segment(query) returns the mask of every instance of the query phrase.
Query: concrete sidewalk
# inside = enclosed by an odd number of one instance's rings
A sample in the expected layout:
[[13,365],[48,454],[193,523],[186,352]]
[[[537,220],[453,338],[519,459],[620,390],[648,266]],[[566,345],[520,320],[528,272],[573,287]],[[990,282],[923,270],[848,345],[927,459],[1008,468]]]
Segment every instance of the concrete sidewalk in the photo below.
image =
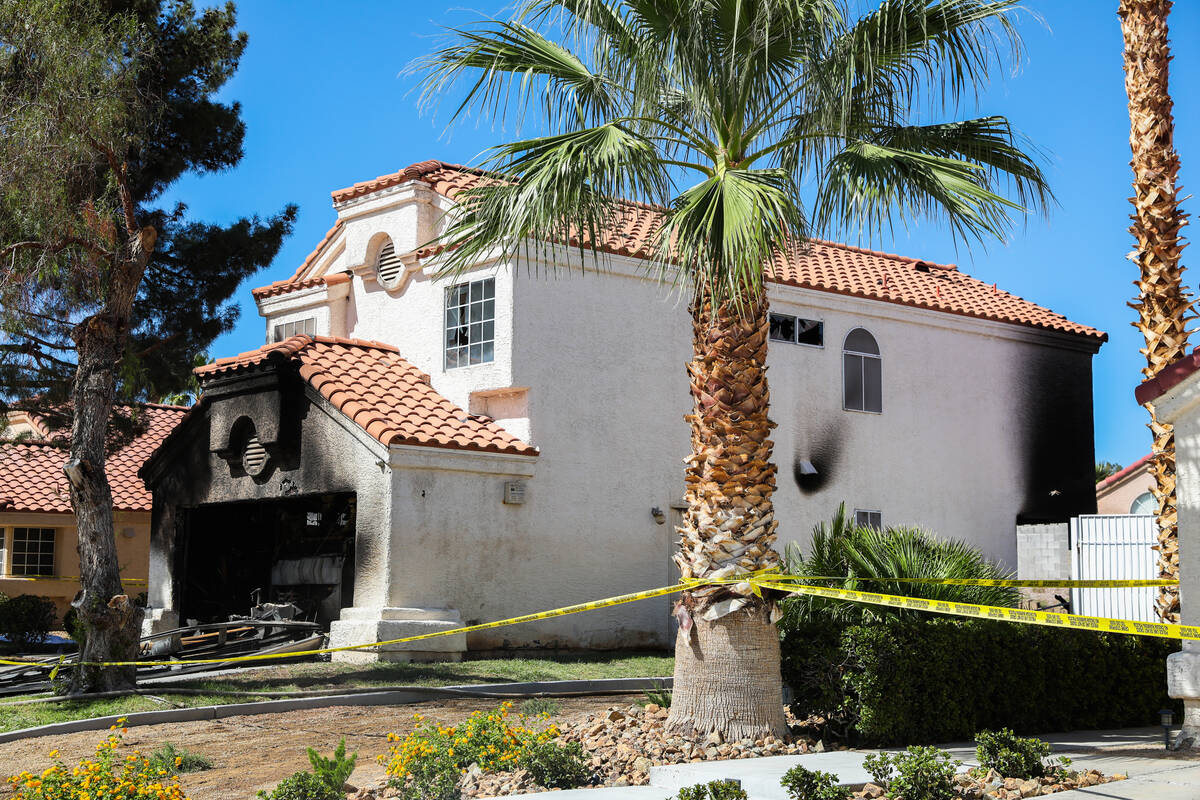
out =
[[[1200,755],[1166,754],[1160,727],[1111,731],[1075,732],[1040,736],[1051,744],[1055,755],[1070,757],[1074,769],[1097,769],[1107,775],[1126,774],[1127,780],[1054,794],[1056,800],[1200,800]],[[541,793],[522,797],[567,800],[667,800],[683,787],[719,779],[738,779],[752,800],[789,800],[779,783],[784,772],[797,765],[838,775],[843,785],[860,786],[871,779],[861,762],[872,750],[854,750],[800,755],[691,763],[650,768],[650,786],[586,789]],[[976,765],[974,743],[955,743],[941,747],[968,766]]]

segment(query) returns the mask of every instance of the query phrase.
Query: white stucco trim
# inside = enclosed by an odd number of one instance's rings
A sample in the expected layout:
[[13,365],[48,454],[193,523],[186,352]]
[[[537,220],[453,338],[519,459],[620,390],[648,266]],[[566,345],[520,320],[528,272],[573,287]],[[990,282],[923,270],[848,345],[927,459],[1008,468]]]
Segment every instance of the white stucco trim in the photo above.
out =
[[1153,401],[1154,408],[1159,419],[1172,424],[1176,423],[1181,417],[1195,412],[1200,401],[1200,372],[1188,376],[1181,382]]
[[533,478],[538,457],[532,456],[407,445],[392,445],[389,450],[389,467],[396,470],[409,469],[473,473],[524,478]]

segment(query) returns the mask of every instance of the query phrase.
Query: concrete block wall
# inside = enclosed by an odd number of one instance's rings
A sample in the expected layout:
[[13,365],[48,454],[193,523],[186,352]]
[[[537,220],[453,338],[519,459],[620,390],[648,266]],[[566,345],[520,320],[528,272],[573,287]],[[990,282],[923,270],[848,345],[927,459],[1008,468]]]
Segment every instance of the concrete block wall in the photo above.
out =
[[[1069,578],[1071,574],[1071,554],[1068,522],[1046,524],[1018,525],[1016,529],[1017,553],[1017,577],[1024,579],[1040,579]],[[1070,601],[1071,597],[1069,588],[1022,589],[1025,607],[1035,608],[1039,602],[1045,605],[1052,605],[1058,602],[1053,595],[1059,594]]]

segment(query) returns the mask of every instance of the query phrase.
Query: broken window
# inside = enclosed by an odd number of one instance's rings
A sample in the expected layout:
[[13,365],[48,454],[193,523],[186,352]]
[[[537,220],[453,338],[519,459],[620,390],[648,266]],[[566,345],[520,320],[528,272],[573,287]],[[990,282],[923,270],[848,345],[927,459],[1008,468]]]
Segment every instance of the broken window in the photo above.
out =
[[293,336],[302,334],[315,335],[316,330],[315,317],[308,317],[301,319],[295,320],[284,323],[276,324],[273,329],[271,343],[277,343],[285,340]]
[[819,347],[823,347],[823,322],[816,320],[811,320],[784,314],[770,313],[770,338],[774,340]]
[[878,346],[874,337],[866,329],[856,328],[847,335],[844,346],[843,359],[844,375],[844,409],[849,410],[882,413],[882,391],[881,360]]
[[55,555],[55,528],[45,528],[15,527],[13,531],[13,541],[10,574],[15,577],[42,577],[54,575]]
[[450,369],[494,361],[495,319],[494,278],[487,279],[458,284],[450,287],[446,291],[445,322],[445,368]]

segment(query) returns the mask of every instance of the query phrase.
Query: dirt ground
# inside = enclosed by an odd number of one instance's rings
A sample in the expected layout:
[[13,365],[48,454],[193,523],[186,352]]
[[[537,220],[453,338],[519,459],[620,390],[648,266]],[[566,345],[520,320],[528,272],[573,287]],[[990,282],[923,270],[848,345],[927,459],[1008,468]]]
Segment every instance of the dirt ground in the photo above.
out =
[[[166,742],[210,758],[215,768],[180,776],[185,793],[194,800],[250,800],[259,789],[269,789],[282,778],[309,765],[305,749],[311,746],[327,756],[345,735],[348,752],[358,751],[358,766],[349,781],[358,787],[382,779],[385,773],[374,757],[386,752],[388,732],[406,733],[413,728],[413,713],[447,724],[455,724],[477,710],[494,708],[500,701],[489,699],[462,699],[397,706],[331,707],[282,713],[232,717],[218,720],[131,727],[124,740],[128,750],[148,753]],[[92,731],[63,736],[35,738],[0,744],[0,780],[24,770],[39,773],[52,763],[46,753],[55,748],[68,766],[93,753],[104,732]],[[609,696],[560,699],[561,715],[598,712],[614,705],[628,705],[641,696]],[[9,797],[8,784],[0,785],[0,798]]]

